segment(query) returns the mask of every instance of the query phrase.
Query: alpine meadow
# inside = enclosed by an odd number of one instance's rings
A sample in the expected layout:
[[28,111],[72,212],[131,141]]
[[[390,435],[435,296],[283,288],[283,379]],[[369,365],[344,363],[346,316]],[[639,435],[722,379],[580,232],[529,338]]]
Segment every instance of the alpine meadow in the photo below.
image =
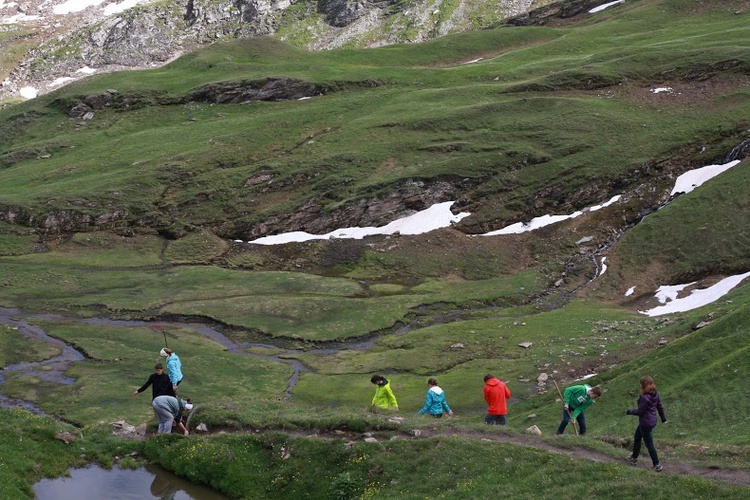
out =
[[[170,50],[182,54],[149,68],[97,72],[27,99],[0,93],[0,498],[36,498],[34,484],[89,465],[130,470],[153,464],[232,499],[602,498],[705,499],[750,498],[750,0],[652,0],[529,2],[523,13],[467,0],[366,2],[370,21],[380,12],[380,27],[357,31],[329,22],[330,46],[323,46],[321,2],[298,1],[253,33],[176,43]],[[0,24],[0,77],[36,74],[36,85],[66,64],[84,65],[93,52],[74,45],[98,32],[93,25],[53,44],[37,42],[28,26]],[[180,355],[182,379],[176,390],[189,435],[157,431],[162,415],[140,388],[159,364],[176,373],[162,347]],[[635,466],[627,461],[652,431],[633,413],[649,394],[638,381],[652,377],[667,416],[652,429],[660,470],[644,447]],[[509,391],[506,425],[485,425],[489,401],[482,395],[487,373],[504,382]],[[566,395],[570,386],[600,386],[603,392],[562,435],[555,434],[565,411],[583,411]],[[162,0],[115,14],[108,26],[132,16],[177,9],[178,2]],[[429,404],[432,377],[453,415],[417,414]],[[398,402],[397,408],[378,408],[374,375],[383,375]],[[204,18],[213,4],[194,5]],[[143,55],[122,41],[118,50]],[[467,8],[465,24],[454,21]]]

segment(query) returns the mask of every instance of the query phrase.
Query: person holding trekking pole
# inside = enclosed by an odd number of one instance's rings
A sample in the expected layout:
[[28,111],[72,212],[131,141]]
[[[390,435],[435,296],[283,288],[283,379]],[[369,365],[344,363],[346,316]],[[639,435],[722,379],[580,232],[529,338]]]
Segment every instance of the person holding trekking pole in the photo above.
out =
[[183,378],[181,370],[181,362],[178,356],[170,349],[166,347],[160,350],[160,355],[166,359],[169,379],[170,379],[174,393],[176,394],[178,385],[180,384]]
[[653,465],[652,470],[658,472],[662,472],[662,466],[659,460],[656,448],[653,443],[653,431],[657,424],[657,411],[662,423],[666,423],[667,420],[662,402],[658,394],[653,379],[649,376],[643,376],[640,380],[640,396],[638,400],[638,408],[633,410],[626,410],[626,415],[637,415],[639,418],[639,424],[635,431],[634,437],[633,454],[626,459],[631,465],[636,465],[641,447],[641,442],[644,441]]
[[594,402],[603,392],[600,386],[592,387],[586,384],[571,386],[565,389],[563,399],[563,419],[555,434],[562,435],[571,419],[577,421],[579,426],[579,430],[578,435],[585,435],[586,431],[586,426],[584,410]]

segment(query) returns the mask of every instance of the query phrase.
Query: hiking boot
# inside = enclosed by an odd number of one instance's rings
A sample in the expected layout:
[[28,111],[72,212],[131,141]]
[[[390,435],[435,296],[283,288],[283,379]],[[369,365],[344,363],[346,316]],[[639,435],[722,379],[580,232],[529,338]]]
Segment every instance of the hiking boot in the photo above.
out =
[[656,472],[661,472],[663,468],[660,462],[652,467],[652,470]]
[[626,461],[627,462],[632,465],[636,465],[637,463],[637,458],[631,455],[625,459]]

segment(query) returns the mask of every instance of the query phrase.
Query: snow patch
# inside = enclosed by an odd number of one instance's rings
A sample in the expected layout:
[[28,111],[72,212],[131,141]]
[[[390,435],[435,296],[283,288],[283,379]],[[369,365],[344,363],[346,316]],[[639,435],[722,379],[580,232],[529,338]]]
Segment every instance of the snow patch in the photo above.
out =
[[33,87],[29,86],[20,89],[19,92],[20,96],[26,99],[32,99],[36,97],[37,97],[38,93],[37,89]]
[[534,218],[529,223],[519,222],[498,230],[493,231],[483,234],[483,236],[490,236],[506,234],[518,234],[538,229],[542,227],[566,220],[575,218],[585,213],[599,210],[619,201],[622,195],[616,195],[608,201],[603,204],[589,207],[581,211],[577,211],[571,214],[565,215],[546,215]]
[[677,298],[678,292],[695,283],[671,286],[663,286],[658,289],[655,297],[664,305],[656,307],[646,311],[638,311],[641,313],[650,316],[657,316],[677,312],[683,312],[695,309],[714,302],[722,297],[750,276],[750,272],[742,274],[728,277],[708,288],[693,290],[687,297]]
[[736,160],[725,164],[717,165],[710,165],[689,171],[679,176],[676,181],[675,185],[670,194],[683,193],[687,194],[714,177],[739,164],[741,160]]
[[632,286],[626,291],[624,295],[627,297],[631,296],[634,292],[636,288],[636,286]]
[[97,69],[88,67],[89,66],[85,66],[81,68],[77,70],[76,69],[76,73],[90,74],[96,73]]
[[606,271],[608,267],[605,263],[607,257],[602,257],[601,262],[601,269],[598,275],[599,276],[603,275]]
[[47,85],[49,88],[53,88],[61,86],[69,82],[74,80],[74,78],[70,77],[62,77],[56,79],[52,82]]
[[64,15],[85,10],[87,8],[93,6],[97,6],[104,2],[104,0],[68,0],[68,1],[53,7],[53,13],[57,15]]
[[423,234],[433,230],[448,227],[471,214],[464,212],[455,215],[449,210],[455,201],[450,201],[436,204],[427,209],[404,218],[398,219],[382,227],[354,227],[338,229],[322,235],[317,235],[299,231],[258,238],[247,243],[255,244],[270,245],[321,239],[342,238],[361,239],[366,236],[373,235],[390,235],[396,233],[407,235]]
[[657,94],[657,93],[668,92],[672,92],[674,89],[670,87],[659,87],[657,88],[651,89],[651,92]]
[[122,12],[144,2],[144,0],[125,0],[119,3],[107,5],[104,9],[104,14],[107,16],[118,13]]
[[624,3],[624,0],[615,0],[617,1],[610,2],[599,6],[592,9],[587,12],[591,13],[596,13],[618,4]]

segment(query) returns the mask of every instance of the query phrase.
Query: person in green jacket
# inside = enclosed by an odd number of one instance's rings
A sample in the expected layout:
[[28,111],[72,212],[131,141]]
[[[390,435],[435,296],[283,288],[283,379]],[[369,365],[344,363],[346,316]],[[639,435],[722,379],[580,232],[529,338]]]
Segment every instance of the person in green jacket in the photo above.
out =
[[372,400],[371,407],[373,410],[380,409],[387,409],[392,408],[398,411],[398,406],[397,401],[391,389],[389,381],[381,375],[372,375],[371,382],[376,385],[376,389],[375,394]]
[[586,425],[584,411],[590,405],[602,394],[602,390],[600,386],[590,387],[592,386],[586,385],[569,386],[564,392],[563,419],[556,433],[558,435],[563,434],[571,418],[577,421],[579,425],[579,435],[584,435],[586,432]]

